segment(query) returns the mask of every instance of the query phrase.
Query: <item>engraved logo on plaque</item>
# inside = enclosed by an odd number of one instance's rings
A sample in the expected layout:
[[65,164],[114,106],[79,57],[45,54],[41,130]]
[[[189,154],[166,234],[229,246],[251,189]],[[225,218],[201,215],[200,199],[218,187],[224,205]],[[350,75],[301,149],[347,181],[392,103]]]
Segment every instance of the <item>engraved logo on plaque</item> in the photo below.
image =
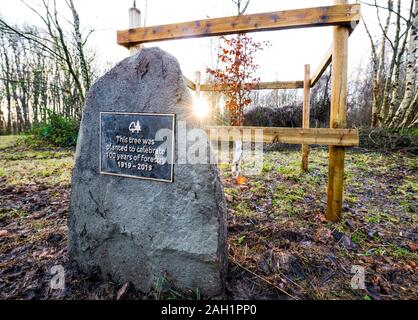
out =
[[129,127],[129,131],[133,133],[137,133],[141,132],[141,128],[139,120],[135,123],[136,122],[131,122],[130,126]]

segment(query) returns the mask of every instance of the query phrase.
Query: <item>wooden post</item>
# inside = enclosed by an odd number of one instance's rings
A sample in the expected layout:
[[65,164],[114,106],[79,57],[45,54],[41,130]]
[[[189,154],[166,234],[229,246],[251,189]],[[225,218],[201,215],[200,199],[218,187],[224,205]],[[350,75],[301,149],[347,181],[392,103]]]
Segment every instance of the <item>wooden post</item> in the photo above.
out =
[[[311,83],[310,76],[311,78],[310,71],[310,65],[308,64],[306,65],[305,65],[304,88],[303,110],[302,123],[302,127],[305,128],[309,128],[310,124],[310,91]],[[303,143],[302,148],[302,170],[303,172],[307,172],[308,168],[309,146]]]
[[[332,90],[331,103],[330,128],[346,128],[347,99],[347,85],[348,79],[347,75],[348,63],[348,46],[349,28],[342,26],[334,27],[333,34],[333,50],[332,73]],[[344,169],[345,148],[337,146],[329,146],[329,161],[327,203],[327,220],[336,222],[340,220],[342,215],[343,191]],[[348,0],[334,0],[336,5],[342,4],[346,4]]]
[[[134,7],[133,7],[129,9],[129,29],[131,29],[141,27],[141,11],[138,9]],[[141,45],[132,45],[134,46],[129,46],[130,55],[133,55],[139,52]]]
[[201,73],[200,71],[196,71],[195,74],[195,93],[197,98],[200,98],[201,90]]
[[[201,98],[201,73],[200,71],[196,71],[194,80],[195,82],[195,103],[197,103],[201,108],[202,103]],[[204,122],[204,118],[200,118],[200,125],[203,126]]]

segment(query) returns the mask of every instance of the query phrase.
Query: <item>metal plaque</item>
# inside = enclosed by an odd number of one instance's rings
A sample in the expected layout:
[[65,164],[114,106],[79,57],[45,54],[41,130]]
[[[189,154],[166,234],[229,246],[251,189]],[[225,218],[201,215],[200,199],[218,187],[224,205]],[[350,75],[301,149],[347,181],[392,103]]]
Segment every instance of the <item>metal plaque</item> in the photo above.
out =
[[174,149],[175,143],[174,138],[175,118],[175,114],[135,113],[100,112],[100,173],[103,174],[168,182],[173,182],[174,164]]

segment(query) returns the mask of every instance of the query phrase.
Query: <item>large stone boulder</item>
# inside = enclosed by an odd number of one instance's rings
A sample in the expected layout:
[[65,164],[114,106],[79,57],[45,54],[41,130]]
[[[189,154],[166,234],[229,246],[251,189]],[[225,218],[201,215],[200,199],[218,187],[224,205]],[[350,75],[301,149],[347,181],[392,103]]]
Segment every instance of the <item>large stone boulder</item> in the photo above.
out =
[[[76,152],[76,164],[73,172],[70,210],[68,222],[69,234],[69,256],[86,272],[100,269],[102,276],[121,283],[130,282],[142,292],[147,292],[164,278],[180,289],[199,289],[205,295],[222,295],[227,266],[225,208],[223,193],[216,166],[209,164],[194,164],[174,163],[174,183],[168,183],[99,174],[100,150],[100,112],[174,113],[177,121],[187,121],[188,129],[198,127],[198,122],[193,116],[191,95],[186,87],[177,59],[158,48],[144,48],[137,54],[124,60],[94,83],[88,94],[83,114]],[[176,137],[176,151],[179,142]]]

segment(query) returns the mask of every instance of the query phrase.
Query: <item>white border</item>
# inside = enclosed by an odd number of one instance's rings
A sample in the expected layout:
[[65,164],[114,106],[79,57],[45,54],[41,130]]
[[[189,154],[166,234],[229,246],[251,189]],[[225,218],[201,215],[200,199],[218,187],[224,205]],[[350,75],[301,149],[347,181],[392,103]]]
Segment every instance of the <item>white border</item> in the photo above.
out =
[[[99,173],[105,175],[118,176],[146,180],[156,181],[170,183],[174,183],[174,164],[175,154],[174,156],[175,148],[175,119],[176,115],[171,113],[145,113],[123,112],[99,112],[99,155],[100,153],[99,160]],[[171,180],[165,179],[159,179],[146,177],[142,177],[130,175],[113,173],[106,172],[102,171],[102,158],[101,142],[102,134],[101,130],[102,122],[102,114],[108,114],[131,115],[154,116],[169,116],[173,118],[172,126],[173,130],[172,131],[172,150],[171,173]]]

